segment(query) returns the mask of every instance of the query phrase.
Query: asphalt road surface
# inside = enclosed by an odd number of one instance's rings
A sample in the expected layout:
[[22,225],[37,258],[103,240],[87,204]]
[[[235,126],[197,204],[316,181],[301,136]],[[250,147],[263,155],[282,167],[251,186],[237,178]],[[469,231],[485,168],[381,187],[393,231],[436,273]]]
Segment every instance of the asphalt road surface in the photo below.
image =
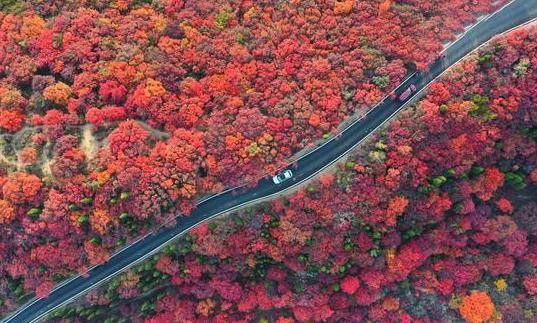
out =
[[[86,277],[78,276],[59,286],[46,298],[35,298],[10,317],[4,322],[35,322],[43,318],[54,309],[64,305],[126,269],[154,254],[166,243],[187,232],[195,226],[221,214],[281,193],[311,178],[327,167],[333,164],[403,108],[407,104],[387,98],[364,118],[354,123],[339,135],[312,152],[304,156],[291,166],[294,174],[293,179],[277,185],[269,178],[262,179],[255,188],[241,188],[221,194],[201,202],[189,217],[179,218],[176,225],[170,228],[166,228],[145,237],[116,254],[105,264],[92,268]],[[420,95],[420,91],[449,67],[494,36],[531,20],[537,17],[537,0],[515,0],[501,10],[485,18],[468,31],[444,52],[444,57],[438,60],[427,72],[414,73],[394,91],[398,96],[413,83],[417,88],[414,99]]]

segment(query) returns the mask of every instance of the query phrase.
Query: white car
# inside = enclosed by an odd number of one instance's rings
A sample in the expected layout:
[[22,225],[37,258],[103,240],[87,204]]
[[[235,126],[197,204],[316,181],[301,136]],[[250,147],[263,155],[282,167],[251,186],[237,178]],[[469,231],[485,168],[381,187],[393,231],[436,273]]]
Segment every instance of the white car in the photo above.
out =
[[273,181],[275,184],[279,184],[291,178],[292,178],[293,174],[291,170],[286,170],[282,172],[273,177]]

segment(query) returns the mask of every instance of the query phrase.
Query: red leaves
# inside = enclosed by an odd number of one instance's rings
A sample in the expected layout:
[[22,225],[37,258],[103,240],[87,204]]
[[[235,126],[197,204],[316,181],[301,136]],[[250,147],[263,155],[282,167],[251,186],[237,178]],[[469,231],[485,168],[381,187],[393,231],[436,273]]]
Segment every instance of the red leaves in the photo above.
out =
[[224,299],[232,302],[236,302],[243,297],[243,291],[241,287],[238,283],[231,283],[223,281],[212,280],[211,285]]
[[84,242],[84,250],[88,259],[89,263],[92,265],[99,265],[104,263],[109,259],[110,255],[110,253],[102,246],[93,242],[88,240]]
[[118,289],[119,294],[124,298],[132,298],[137,296],[141,293],[137,285],[138,284],[140,280],[140,276],[132,272],[127,272],[119,288]]
[[411,271],[420,266],[422,262],[426,259],[426,255],[422,253],[421,249],[416,242],[412,242],[403,246],[400,251],[396,255],[394,259],[388,263],[388,267],[389,273],[394,275],[398,280],[404,279]]
[[249,292],[246,297],[245,297],[241,300],[240,301],[237,306],[237,309],[242,312],[250,312],[256,308],[257,308],[257,297],[255,293],[253,292]]
[[101,126],[105,121],[109,122],[122,120],[126,118],[126,113],[124,107],[114,106],[107,106],[101,109],[95,108],[93,107],[87,110],[85,118],[86,122],[92,123],[96,126]]
[[108,80],[100,85],[99,94],[103,100],[103,101],[108,102],[115,104],[121,103],[124,99],[127,93],[127,90],[124,85],[122,85],[112,80]]
[[47,297],[54,286],[55,285],[54,282],[50,281],[51,280],[47,280],[39,284],[35,290],[35,293],[36,297],[40,298],[44,298]]
[[4,198],[13,203],[17,204],[21,204],[25,202],[31,202],[37,197],[41,187],[41,181],[36,175],[18,172],[16,173],[12,173],[4,184],[3,187],[3,192]]
[[379,271],[374,269],[370,269],[365,271],[360,274],[360,277],[364,284],[373,290],[380,290],[381,287],[387,282],[387,278],[385,274]]
[[513,256],[518,257],[522,256],[526,251],[528,244],[527,234],[524,230],[524,228],[517,230],[503,240],[503,245],[506,249],[506,253]]
[[169,256],[165,255],[161,255],[163,256],[160,256],[155,268],[159,271],[173,276],[174,275],[179,271],[178,264],[172,260]]
[[308,121],[310,125],[314,127],[318,127],[321,121],[319,115],[314,113],[314,114],[311,115]]
[[[0,276],[24,280],[24,287],[45,296],[51,287],[50,277],[106,261],[120,237],[137,235],[150,226],[191,210],[196,196],[257,178],[282,166],[294,152],[333,130],[359,107],[372,106],[399,84],[411,63],[424,70],[455,31],[490,7],[490,0],[477,3],[412,1],[396,7],[393,1],[284,2],[279,7],[270,2],[243,3],[229,11],[219,3],[198,1],[185,6],[183,1],[171,0],[158,7],[122,1],[93,10],[79,2],[55,16],[53,6],[34,8],[52,18],[47,22],[34,13],[3,16],[0,58],[4,84],[0,88],[0,131],[11,134],[22,130],[27,117],[36,128],[30,138],[14,136],[29,145],[19,155],[19,168],[48,178],[42,181],[38,176],[0,169],[0,261],[6,269]],[[384,144],[375,147],[376,162],[358,156],[358,163],[340,168],[335,174],[322,176],[312,192],[300,192],[263,210],[265,219],[255,210],[249,216],[213,230],[204,225],[191,233],[171,255],[161,256],[154,268],[168,275],[177,293],[156,300],[155,316],[147,321],[253,321],[259,310],[303,320],[357,321],[409,321],[410,298],[398,297],[398,280],[411,283],[418,299],[425,293],[440,292],[439,302],[481,280],[483,274],[506,275],[534,295],[533,277],[522,283],[512,273],[519,263],[537,263],[533,244],[534,211],[503,199],[503,171],[524,174],[527,185],[536,181],[537,171],[529,172],[535,149],[530,136],[533,96],[535,55],[531,49],[534,31],[510,36],[483,65],[472,58],[444,80],[431,85],[428,97],[413,111],[403,112],[382,137]],[[144,274],[124,276],[116,291],[124,298],[137,297]],[[96,131],[81,139],[75,127],[85,122],[94,124]],[[101,142],[90,160],[82,148],[93,137]],[[446,183],[432,187],[427,178],[446,175]],[[475,94],[488,97],[476,113]],[[469,174],[473,164],[486,168],[482,175]],[[120,314],[128,316],[135,310],[125,304]],[[431,309],[422,320],[435,320]],[[3,286],[0,295],[15,294]],[[213,28],[219,12],[220,29]],[[53,157],[40,149],[53,149]],[[341,292],[337,292],[334,283],[340,281]]]
[[296,306],[291,309],[295,318],[300,321],[325,321],[333,315],[334,311],[330,308],[328,304],[322,304],[316,305],[311,304],[314,305],[310,307],[302,306]]
[[455,264],[455,266],[451,268],[446,268],[453,276],[455,286],[462,286],[478,282],[482,277],[482,272],[477,265],[470,264],[466,265],[460,264]]
[[46,114],[42,117],[42,121],[40,123],[47,126],[60,126],[64,124],[67,120],[67,117],[65,113],[57,109],[50,109],[52,110],[48,110]]
[[465,295],[462,299],[459,309],[461,315],[467,322],[474,323],[480,323],[488,321],[493,315],[495,310],[495,306],[490,297],[486,292],[478,291],[472,291],[470,295]]
[[66,84],[62,82],[58,82],[58,83],[51,85],[44,89],[43,95],[46,99],[51,101],[58,105],[65,105],[71,95],[71,88]]
[[444,193],[441,195],[435,192],[430,194],[427,200],[423,206],[419,205],[420,210],[425,213],[428,220],[439,221],[443,218],[444,214],[451,208],[452,202],[448,194]]
[[383,15],[387,13],[390,8],[392,4],[393,0],[385,0],[381,2],[379,6],[379,15]]
[[336,0],[334,3],[334,14],[337,15],[345,15],[351,12],[353,8],[354,1],[350,0]]
[[502,212],[506,213],[510,213],[513,211],[513,207],[511,203],[508,199],[502,197],[496,201],[496,205]]
[[524,277],[523,283],[524,287],[527,291],[529,295],[537,295],[537,275],[531,275]]
[[86,114],[85,118],[86,122],[92,123],[97,126],[101,125],[103,123],[104,119],[104,114],[100,109],[91,107],[86,113]]
[[139,155],[147,149],[145,142],[149,135],[149,132],[144,129],[135,121],[123,121],[108,137],[112,153],[115,154],[122,153],[130,157],[135,157]]
[[112,217],[106,210],[100,209],[96,209],[93,213],[90,218],[90,223],[93,229],[102,235],[106,235],[112,227],[116,226],[119,222],[116,217]]
[[11,133],[14,133],[20,130],[26,118],[22,113],[16,111],[12,111],[0,110],[0,127],[1,129]]
[[34,165],[37,161],[38,153],[36,149],[32,147],[26,147],[21,150],[21,151],[18,157],[18,161],[23,165]]
[[402,196],[396,196],[389,201],[388,208],[386,213],[387,217],[386,220],[386,224],[389,226],[395,226],[397,221],[396,217],[402,214],[405,210],[409,203],[408,199]]
[[351,295],[354,294],[360,285],[360,282],[358,278],[353,276],[347,276],[342,280],[341,285],[341,290],[346,293]]
[[0,224],[5,225],[7,225],[11,223],[15,218],[15,209],[13,205],[9,202],[5,200],[0,199]]
[[488,201],[493,195],[496,190],[503,185],[504,175],[498,168],[493,167],[485,169],[485,173],[477,179],[473,186],[474,191],[479,198],[484,201]]
[[381,298],[380,291],[381,290],[375,289],[370,289],[366,287],[362,287],[355,293],[354,297],[357,304],[361,306],[368,306],[376,302],[377,300]]
[[485,264],[485,268],[489,274],[493,276],[504,275],[508,274],[512,272],[515,266],[515,259],[512,257],[500,253],[498,254],[489,256]]
[[452,95],[449,90],[449,88],[445,83],[441,81],[437,81],[437,82],[432,83],[429,88],[429,92],[428,99],[433,103],[437,105],[448,103],[449,99],[453,96]]

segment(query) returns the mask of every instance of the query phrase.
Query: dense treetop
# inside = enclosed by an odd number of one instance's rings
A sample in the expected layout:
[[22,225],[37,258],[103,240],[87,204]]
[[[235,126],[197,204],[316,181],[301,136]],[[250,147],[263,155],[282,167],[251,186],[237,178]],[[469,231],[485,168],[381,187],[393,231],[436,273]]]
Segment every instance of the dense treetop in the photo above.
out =
[[[188,215],[197,196],[222,191],[226,186],[254,182],[288,162],[293,154],[334,131],[341,122],[374,106],[383,96],[391,91],[410,70],[427,68],[448,41],[480,15],[498,8],[505,1],[375,1],[241,1],[121,0],[113,1],[37,0],[20,1],[0,0],[0,293],[0,313],[11,310],[33,293],[43,297],[57,281],[107,260],[110,254],[133,238],[179,214]],[[459,126],[433,116],[427,123],[434,129],[451,126],[461,137],[453,140],[453,144],[387,154],[380,149],[374,153],[375,158],[393,158],[389,182],[410,181],[418,186],[444,163],[462,163],[452,167],[457,174],[471,165],[475,154],[490,150],[490,138],[499,135],[496,129],[478,134],[474,124]],[[435,99],[423,104],[444,104],[464,115],[465,108],[484,118],[509,116],[518,121],[513,108],[522,103],[520,90],[508,86],[510,95],[487,95],[481,93],[460,109]],[[393,227],[410,202],[403,194],[388,201],[390,212],[369,215],[387,227]],[[515,65],[516,80],[524,80],[532,65],[530,57],[519,61],[516,55],[521,49],[513,45],[498,73]],[[497,168],[485,169],[486,180],[476,185],[480,197],[487,198],[502,183]],[[416,167],[411,177],[401,177],[407,152]],[[461,90],[437,88],[438,96],[447,102],[451,93],[457,95]],[[514,139],[504,144],[514,156],[520,144]],[[430,203],[440,201],[449,209],[445,196],[439,193]],[[422,166],[428,160],[445,160],[431,167]],[[483,58],[483,66],[491,65],[492,54]]]
[[468,322],[533,322],[537,313],[537,206],[535,202],[537,180],[536,157],[537,96],[534,88],[537,83],[537,25],[519,29],[490,43],[464,60],[431,86],[428,94],[414,106],[406,110],[364,148],[339,166],[336,172],[325,174],[299,192],[208,224],[203,224],[150,260],[124,273],[110,284],[87,295],[85,303],[59,310],[54,318],[105,318],[110,322],[121,322],[127,318],[152,322],[284,322],[307,321],[347,322],[448,322],[464,320]]

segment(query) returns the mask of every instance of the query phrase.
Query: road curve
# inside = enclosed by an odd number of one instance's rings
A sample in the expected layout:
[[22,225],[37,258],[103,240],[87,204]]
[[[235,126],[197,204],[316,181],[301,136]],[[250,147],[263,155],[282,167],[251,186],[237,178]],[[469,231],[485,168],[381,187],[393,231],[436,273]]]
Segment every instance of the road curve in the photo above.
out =
[[[299,159],[292,167],[294,175],[293,179],[278,185],[273,184],[270,178],[263,178],[255,188],[240,188],[226,192],[204,200],[200,203],[190,216],[179,218],[176,225],[146,236],[117,253],[105,264],[92,268],[86,277],[76,276],[57,288],[46,298],[35,298],[10,317],[6,318],[3,322],[37,322],[53,310],[69,302],[124,270],[158,252],[161,247],[175,238],[187,232],[195,226],[219,215],[279,194],[308,180],[338,160],[391,118],[409,102],[401,103],[388,97],[366,116],[344,130],[339,136]],[[525,23],[537,17],[537,0],[514,0],[500,10],[482,20],[444,51],[444,57],[436,61],[427,72],[415,73],[407,79],[395,90],[396,95],[402,93],[410,84],[414,84],[418,90],[413,99],[435,79],[470,52],[496,35]]]

